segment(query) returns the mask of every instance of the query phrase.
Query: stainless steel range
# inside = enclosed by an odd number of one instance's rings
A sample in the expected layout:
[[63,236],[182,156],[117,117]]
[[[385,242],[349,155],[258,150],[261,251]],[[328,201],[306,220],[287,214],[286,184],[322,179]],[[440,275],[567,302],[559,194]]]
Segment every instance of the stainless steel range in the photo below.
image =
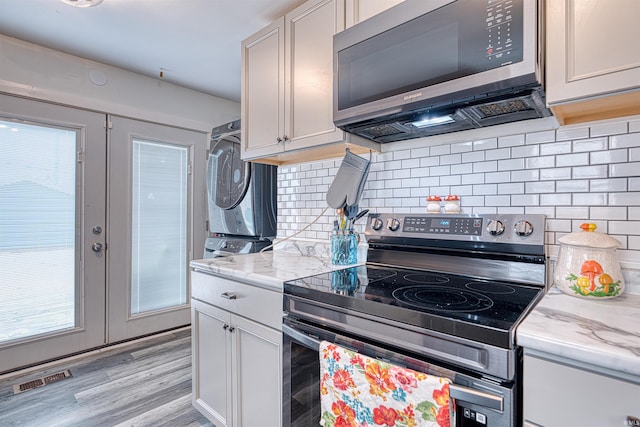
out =
[[452,426],[512,426],[521,424],[521,349],[515,344],[516,327],[544,294],[546,274],[544,239],[545,215],[371,214],[368,220],[366,235],[369,247],[367,264],[287,282],[284,286],[284,416],[286,425],[314,425],[320,420],[317,361],[319,341],[326,340],[421,371],[451,378]]

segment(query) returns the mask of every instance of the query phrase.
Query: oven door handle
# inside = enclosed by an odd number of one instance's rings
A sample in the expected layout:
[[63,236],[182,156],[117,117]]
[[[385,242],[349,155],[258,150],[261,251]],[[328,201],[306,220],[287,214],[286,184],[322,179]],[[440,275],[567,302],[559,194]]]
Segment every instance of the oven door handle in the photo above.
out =
[[311,349],[317,352],[321,351],[320,350],[320,340],[294,328],[283,323],[282,328],[283,333],[292,338]]
[[450,384],[449,387],[451,398],[488,408],[494,409],[499,411],[503,411],[503,397],[501,396],[488,393],[455,384]]

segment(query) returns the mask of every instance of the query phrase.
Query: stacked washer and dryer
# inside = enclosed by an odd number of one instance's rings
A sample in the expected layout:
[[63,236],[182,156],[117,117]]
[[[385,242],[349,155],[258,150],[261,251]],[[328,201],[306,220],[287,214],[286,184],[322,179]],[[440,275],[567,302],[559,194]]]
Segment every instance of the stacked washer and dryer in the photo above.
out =
[[277,179],[277,166],[241,161],[240,119],[232,122],[213,128],[209,149],[207,169],[207,184],[209,217],[208,222],[208,237],[205,243],[204,258],[211,258],[236,254],[257,252],[271,244],[277,233],[276,215]]

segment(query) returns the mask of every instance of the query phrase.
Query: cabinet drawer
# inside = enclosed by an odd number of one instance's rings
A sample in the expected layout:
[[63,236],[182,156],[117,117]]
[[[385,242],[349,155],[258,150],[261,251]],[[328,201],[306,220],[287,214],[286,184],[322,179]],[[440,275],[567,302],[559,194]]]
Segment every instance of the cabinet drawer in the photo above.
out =
[[525,354],[524,358],[523,401],[525,426],[543,426],[547,427],[562,426],[619,426],[632,425],[627,417],[640,417],[640,407],[637,400],[640,395],[640,384],[620,380],[615,378]]
[[192,297],[235,314],[240,315],[281,331],[282,315],[282,293],[261,288],[247,284],[199,272],[192,272]]

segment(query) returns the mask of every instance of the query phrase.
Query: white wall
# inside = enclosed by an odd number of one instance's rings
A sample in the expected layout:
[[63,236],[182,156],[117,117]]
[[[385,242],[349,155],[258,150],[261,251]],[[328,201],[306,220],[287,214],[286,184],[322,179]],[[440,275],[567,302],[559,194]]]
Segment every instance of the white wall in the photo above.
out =
[[[196,148],[205,152],[209,133],[213,127],[240,118],[240,104],[121,69],[46,48],[0,34],[0,92],[80,108],[202,132],[201,146]],[[196,232],[193,238],[195,252],[204,246],[205,232],[204,224],[206,217],[205,208],[196,210],[194,228]],[[196,183],[194,197],[206,203],[206,182]],[[204,170],[204,159],[200,166]]]
[[213,127],[240,118],[240,104],[188,89],[156,79],[39,46],[0,34],[0,92],[4,92],[87,109],[207,132]]
[[[375,154],[360,206],[375,212],[393,212],[426,213],[426,196],[456,194],[461,197],[462,211],[466,213],[541,213],[547,215],[546,243],[551,257],[557,254],[559,236],[578,230],[583,222],[595,222],[598,227],[597,231],[610,234],[622,243],[617,255],[625,268],[640,269],[640,116],[581,125],[531,131],[532,123],[520,122],[518,131],[513,127],[494,127],[490,136],[484,129],[482,139],[475,139],[467,132],[468,140],[436,145],[425,139],[386,148],[393,151]],[[325,196],[343,158],[333,160],[278,167],[278,237],[289,236],[315,219],[327,205]],[[303,238],[328,240],[336,214],[330,208],[317,223],[301,234]]]

